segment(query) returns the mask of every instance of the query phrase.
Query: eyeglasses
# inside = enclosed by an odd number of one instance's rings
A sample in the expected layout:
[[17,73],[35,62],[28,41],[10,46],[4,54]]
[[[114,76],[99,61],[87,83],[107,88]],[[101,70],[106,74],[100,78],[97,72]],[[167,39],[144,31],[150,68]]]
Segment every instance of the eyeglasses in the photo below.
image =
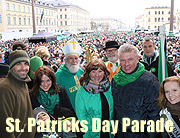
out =
[[110,53],[110,52],[114,53],[117,49],[112,49],[114,50],[106,50],[106,53]]

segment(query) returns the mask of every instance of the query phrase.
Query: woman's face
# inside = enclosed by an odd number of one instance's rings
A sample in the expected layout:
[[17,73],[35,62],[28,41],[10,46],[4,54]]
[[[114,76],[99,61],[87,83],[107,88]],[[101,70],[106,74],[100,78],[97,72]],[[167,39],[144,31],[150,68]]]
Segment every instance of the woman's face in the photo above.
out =
[[164,85],[165,95],[167,99],[171,104],[175,104],[179,102],[180,100],[180,88],[179,84],[175,81],[168,81],[170,82],[166,82]]
[[104,71],[99,68],[96,70],[92,70],[89,75],[90,75],[91,80],[98,83],[103,79],[104,75]]
[[52,84],[52,82],[49,77],[43,74],[42,78],[41,76],[41,81],[40,88],[45,92],[46,92],[51,88]]

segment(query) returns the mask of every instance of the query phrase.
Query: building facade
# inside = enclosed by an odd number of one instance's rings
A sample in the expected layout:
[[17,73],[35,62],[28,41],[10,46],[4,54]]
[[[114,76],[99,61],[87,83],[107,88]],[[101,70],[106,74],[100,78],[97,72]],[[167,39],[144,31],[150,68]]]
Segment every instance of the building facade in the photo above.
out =
[[[71,4],[69,4],[61,0],[46,2],[42,0],[39,1],[35,0],[34,3],[34,7],[35,23],[36,33],[37,33],[42,30],[52,33],[54,32],[67,31],[77,31],[86,30],[90,29],[90,13],[87,11],[75,5]],[[32,6],[32,0],[0,0],[0,32],[32,32],[33,30]]]
[[[30,0],[1,0],[0,3],[0,15],[2,19],[2,21],[0,27],[0,32],[20,32],[31,31],[33,30],[32,15],[32,1]],[[56,18],[57,12],[55,8],[53,6],[46,3],[35,1],[34,4],[35,19],[36,33],[41,30],[46,30],[44,31],[52,32],[56,31],[57,27],[57,20]],[[41,17],[43,12],[44,12],[43,19],[41,23],[40,21]]]
[[[142,23],[140,27],[141,28],[143,28],[151,30],[155,30],[155,31],[159,30],[160,26],[163,26],[161,25],[165,24],[166,31],[169,31],[170,25],[170,7],[164,6],[153,6],[150,8],[145,8],[143,17],[142,18]],[[174,15],[173,21],[174,25],[176,24],[175,20],[176,20]]]
[[91,29],[95,31],[107,31],[120,29],[124,29],[124,24],[122,22],[112,18],[113,17],[93,17],[95,18],[91,18]]
[[57,10],[57,20],[58,30],[61,31],[73,31],[71,32],[78,31],[86,30],[90,29],[90,12],[76,5],[74,5],[70,3],[60,0],[57,0],[53,1],[49,1],[47,2],[54,6]]

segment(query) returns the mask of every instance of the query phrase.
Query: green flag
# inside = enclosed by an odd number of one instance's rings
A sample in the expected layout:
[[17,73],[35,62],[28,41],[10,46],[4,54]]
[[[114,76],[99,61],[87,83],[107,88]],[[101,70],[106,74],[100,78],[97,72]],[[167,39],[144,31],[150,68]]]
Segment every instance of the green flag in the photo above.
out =
[[165,35],[162,35],[161,37],[160,48],[159,53],[159,57],[158,72],[158,79],[160,83],[166,78],[168,77],[168,73],[166,59],[166,50],[165,52],[166,46],[166,42]]

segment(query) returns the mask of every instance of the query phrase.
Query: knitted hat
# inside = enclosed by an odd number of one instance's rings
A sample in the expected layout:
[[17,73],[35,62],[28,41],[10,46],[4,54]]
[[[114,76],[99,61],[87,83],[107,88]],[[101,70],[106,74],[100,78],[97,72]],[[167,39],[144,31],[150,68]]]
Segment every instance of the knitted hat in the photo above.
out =
[[46,110],[42,107],[38,107],[34,109],[33,111],[34,119],[35,117],[37,123],[38,120],[38,115],[42,113],[44,113],[48,115],[49,116]]
[[0,74],[0,78],[2,78],[3,77],[4,79],[7,75],[9,70],[9,65],[5,63],[0,63],[0,71],[1,69]]
[[11,70],[17,63],[22,62],[28,62],[29,64],[29,57],[25,51],[21,50],[14,50],[16,51],[12,51],[9,56],[9,60],[10,68]]
[[[31,58],[30,61],[30,70],[34,71],[34,73],[37,69],[39,67],[43,65],[43,62],[41,58],[36,56],[35,56]],[[31,71],[30,74],[29,74],[32,79],[34,79],[34,75],[32,75]]]

